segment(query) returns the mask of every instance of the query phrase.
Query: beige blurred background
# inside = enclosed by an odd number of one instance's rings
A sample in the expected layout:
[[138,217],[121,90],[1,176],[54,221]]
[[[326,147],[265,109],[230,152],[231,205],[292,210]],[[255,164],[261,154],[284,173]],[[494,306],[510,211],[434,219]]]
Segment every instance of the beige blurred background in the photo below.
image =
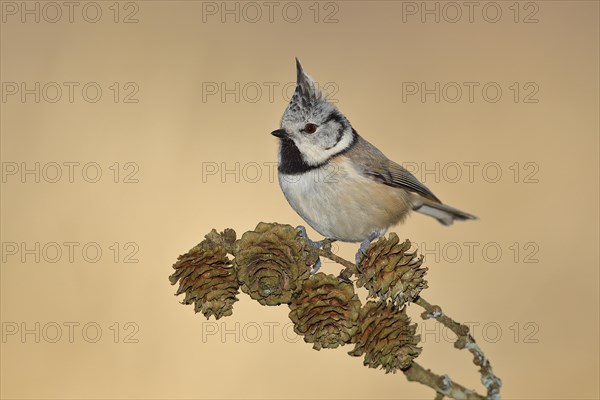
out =
[[[429,288],[422,295],[459,321],[468,322],[503,383],[504,399],[597,399],[599,367],[598,176],[599,7],[596,1],[475,2],[471,10],[461,2],[235,2],[165,1],[49,3],[2,2],[1,53],[2,264],[1,269],[1,397],[6,398],[140,398],[297,399],[301,398],[430,399],[434,392],[402,377],[363,367],[360,359],[345,355],[352,347],[316,352],[289,329],[287,306],[263,308],[242,293],[231,317],[209,322],[178,302],[168,280],[173,262],[212,229],[235,228],[239,235],[264,220],[300,225],[302,221],[287,204],[272,174],[278,142],[268,133],[277,128],[295,77],[295,55],[363,135],[393,159],[410,167],[443,201],[480,216],[480,221],[445,227],[419,214],[393,230],[410,239],[427,254]],[[433,323],[422,324],[416,305],[408,310],[425,335],[419,363],[481,392],[478,374],[469,354],[452,348],[452,335]],[[342,243],[338,254],[351,258],[357,246]],[[326,262],[323,271],[337,273],[336,265]]]

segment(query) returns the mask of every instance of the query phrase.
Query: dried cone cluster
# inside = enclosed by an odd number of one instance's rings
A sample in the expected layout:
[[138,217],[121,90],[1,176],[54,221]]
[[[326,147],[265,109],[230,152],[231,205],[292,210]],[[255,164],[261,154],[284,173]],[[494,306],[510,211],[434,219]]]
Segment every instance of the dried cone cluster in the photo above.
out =
[[238,277],[243,291],[264,305],[277,305],[290,302],[294,293],[300,289],[304,281],[309,277],[310,269],[307,263],[307,252],[305,241],[294,227],[288,225],[259,223],[255,230],[244,233],[241,239],[235,243],[234,252],[235,257],[234,263],[238,271]]
[[289,316],[294,324],[294,329],[297,334],[304,336],[305,343],[313,343],[313,348],[317,350],[324,348],[335,348],[351,341],[358,330],[358,320],[361,303],[354,291],[354,286],[350,283],[341,283],[336,276],[317,273],[305,281],[301,291],[297,293],[290,305],[291,310]]
[[410,324],[410,320],[405,311],[392,303],[379,301],[380,302],[369,301],[362,309],[360,315],[360,332],[354,337],[355,349],[348,353],[353,356],[360,356],[365,354],[364,365],[373,368],[383,368],[387,373],[408,368],[414,359],[420,354],[421,348],[417,347],[420,337],[416,334],[416,324]]
[[[348,354],[355,356],[365,355],[364,364],[373,368],[383,368],[387,373],[408,368],[421,349],[417,347],[420,338],[415,335],[416,325],[411,325],[403,304],[414,299],[426,285],[423,277],[427,268],[421,268],[422,258],[418,258],[414,252],[409,252],[411,242],[400,243],[398,237],[393,233],[368,247],[362,260],[357,285],[368,289],[370,297],[375,297],[379,301],[369,301],[363,308],[352,283],[341,282],[336,276],[320,273],[310,276],[310,267],[318,255],[317,251],[308,245],[297,229],[289,225],[260,223],[254,231],[246,232],[237,242],[235,233],[231,228],[219,234],[214,230],[207,235],[205,240],[180,257],[173,267],[175,271],[170,277],[171,284],[180,283],[176,295],[185,293],[184,304],[195,304],[195,312],[202,312],[208,319],[212,314],[217,319],[231,314],[239,288],[264,305],[277,305],[286,303],[290,305],[290,318],[293,322],[295,331],[316,349],[337,347],[349,343],[355,343],[355,349]],[[228,257],[228,252],[236,256],[232,263]]]
[[214,230],[206,236],[206,239],[193,248],[187,253],[178,257],[178,261],[172,267],[176,270],[169,278],[172,285],[179,281],[179,287],[175,295],[185,293],[183,304],[194,304],[195,312],[202,312],[207,319],[212,315],[217,319],[232,314],[233,304],[237,300],[236,296],[239,288],[236,271],[228,257],[226,248],[230,246],[235,240],[235,232],[229,229],[220,234]]
[[407,240],[401,244],[398,236],[394,233],[390,233],[389,238],[382,237],[376,242],[371,244],[366,251],[366,256],[363,256],[357,282],[358,287],[366,287],[370,298],[378,298],[384,300],[390,299],[399,306],[416,298],[422,290],[428,286],[424,278],[427,268],[421,268],[423,258],[417,256],[416,252],[410,252],[411,243]]
[[[335,348],[351,342],[356,346],[349,354],[357,357],[364,356],[363,364],[371,368],[381,368],[387,373],[405,370],[409,380],[416,380],[438,390],[449,388],[446,376],[440,377],[421,367],[407,370],[422,350],[417,346],[421,338],[416,334],[416,324],[411,324],[406,312],[406,303],[413,301],[428,284],[424,279],[427,268],[421,268],[423,258],[410,251],[411,244],[408,240],[402,243],[394,233],[380,239],[368,247],[358,270],[357,286],[368,289],[368,297],[377,299],[362,306],[353,284],[333,275],[321,273],[310,276],[311,266],[321,254],[347,266],[346,271],[354,272],[351,263],[332,255],[328,248],[317,249],[307,243],[298,230],[289,225],[260,223],[254,231],[247,232],[237,241],[235,231],[228,229],[221,233],[212,230],[201,243],[179,258],[173,266],[175,271],[170,277],[171,284],[180,283],[176,295],[185,293],[184,304],[195,304],[196,313],[200,311],[208,318],[212,315],[217,319],[231,314],[239,288],[264,305],[289,304],[294,330],[317,350],[324,348]],[[475,355],[475,363],[481,366],[482,381],[488,389],[488,397],[497,395],[501,382],[492,372],[489,363],[481,351],[470,349]],[[484,398],[458,385],[452,385],[451,393],[461,398]],[[441,308],[419,302],[426,310],[422,318],[441,317]],[[467,327],[461,325],[456,347],[463,348],[469,336]],[[445,317],[447,327],[457,323]],[[233,262],[229,261],[228,254],[235,255]]]

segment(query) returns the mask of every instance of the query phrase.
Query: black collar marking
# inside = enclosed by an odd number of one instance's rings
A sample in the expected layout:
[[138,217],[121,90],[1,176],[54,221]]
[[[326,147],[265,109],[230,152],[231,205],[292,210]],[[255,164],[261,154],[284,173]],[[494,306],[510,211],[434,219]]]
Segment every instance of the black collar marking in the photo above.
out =
[[346,148],[331,156],[323,162],[315,165],[311,165],[305,162],[299,150],[292,139],[286,138],[281,139],[280,158],[280,163],[278,167],[278,172],[282,174],[291,175],[298,175],[321,167],[325,165],[334,157],[342,155],[355,146],[358,141],[359,135],[353,128],[352,131],[352,142]]

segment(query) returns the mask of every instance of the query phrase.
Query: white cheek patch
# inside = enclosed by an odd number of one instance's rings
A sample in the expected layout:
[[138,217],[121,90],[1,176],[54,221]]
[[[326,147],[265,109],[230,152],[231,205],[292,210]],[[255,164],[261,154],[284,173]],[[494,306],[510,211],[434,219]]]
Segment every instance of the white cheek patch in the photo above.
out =
[[348,147],[352,143],[353,137],[351,129],[349,128],[344,132],[341,140],[334,146],[328,149],[324,149],[316,144],[308,143],[296,143],[297,146],[305,162],[311,165],[317,165],[325,163],[330,158]]
[[317,165],[321,164],[326,161],[328,157],[325,154],[324,150],[318,146],[314,144],[310,143],[304,143],[298,145],[302,157],[307,164],[312,165]]

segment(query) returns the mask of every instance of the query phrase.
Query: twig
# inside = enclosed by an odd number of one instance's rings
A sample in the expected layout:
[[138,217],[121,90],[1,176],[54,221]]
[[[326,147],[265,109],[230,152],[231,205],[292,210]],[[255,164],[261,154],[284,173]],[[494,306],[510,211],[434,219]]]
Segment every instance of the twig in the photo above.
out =
[[445,396],[442,393],[436,392],[436,396],[435,396],[434,400],[443,400]]
[[[413,361],[410,367],[403,371],[408,380],[421,383],[422,384],[430,387],[436,391],[436,398],[442,398],[445,396],[459,400],[481,400],[486,398],[459,384],[454,382],[446,375],[440,376],[423,367],[414,361]],[[438,397],[441,393],[442,397]]]
[[474,356],[474,364],[480,367],[481,381],[487,390],[487,398],[491,400],[496,400],[500,399],[500,390],[502,383],[501,379],[494,374],[489,360],[470,334],[468,326],[458,323],[449,317],[445,315],[439,306],[432,305],[420,296],[413,302],[427,310],[421,315],[423,319],[433,318],[437,320],[457,335],[457,339],[454,344],[456,348],[461,349],[467,348]]
[[319,255],[328,258],[333,261],[337,263],[346,267],[340,274],[340,278],[349,281],[350,277],[357,272],[355,264],[338,256],[332,252],[331,247],[331,243],[326,239],[322,247],[318,249]]
[[[447,327],[458,336],[454,346],[459,349],[467,348],[474,356],[474,363],[480,367],[481,380],[487,391],[487,396],[483,396],[453,381],[446,375],[440,376],[414,362],[407,370],[403,371],[409,381],[415,381],[433,388],[437,393],[436,398],[447,397],[464,400],[479,399],[500,400],[501,379],[494,375],[490,363],[469,332],[468,326],[460,324],[444,314],[440,307],[429,303],[421,297],[417,297],[413,302],[425,309],[425,312],[421,315],[423,319],[434,318]],[[338,256],[331,251],[331,246],[330,242],[325,242],[322,248],[318,249],[319,255],[330,259],[346,267],[341,273],[340,277],[347,279],[358,272],[355,264]]]

